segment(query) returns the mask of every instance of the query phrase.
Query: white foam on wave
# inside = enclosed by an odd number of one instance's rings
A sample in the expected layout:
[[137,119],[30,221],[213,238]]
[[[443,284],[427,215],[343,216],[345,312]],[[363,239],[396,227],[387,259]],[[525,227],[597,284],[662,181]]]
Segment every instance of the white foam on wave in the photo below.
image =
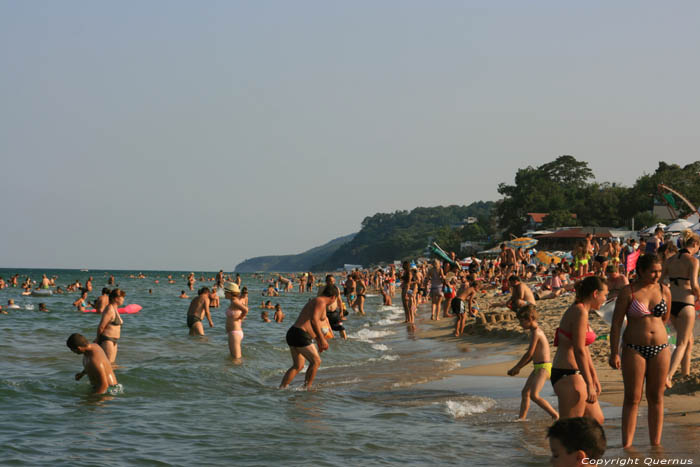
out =
[[388,336],[394,334],[394,332],[386,330],[377,330],[371,329],[363,328],[354,333],[347,336],[352,339],[357,339],[361,341],[367,342],[371,342],[371,338],[372,339]]
[[495,405],[495,400],[488,398],[478,398],[475,400],[469,400],[457,401],[449,400],[445,402],[445,406],[447,414],[456,419],[475,414],[484,413]]
[[403,312],[403,311],[402,307],[401,307],[393,305],[386,306],[388,305],[382,305],[381,307],[381,311],[390,311]]
[[400,357],[397,355],[382,355],[381,357],[377,358],[371,358],[368,360],[374,362],[379,361],[394,361],[399,359]]
[[385,351],[389,350],[389,347],[383,344],[373,344],[371,347],[376,350],[381,351]]
[[375,323],[379,326],[383,326],[392,325],[397,323],[402,320],[399,318],[395,319],[385,318],[386,319],[382,319]]

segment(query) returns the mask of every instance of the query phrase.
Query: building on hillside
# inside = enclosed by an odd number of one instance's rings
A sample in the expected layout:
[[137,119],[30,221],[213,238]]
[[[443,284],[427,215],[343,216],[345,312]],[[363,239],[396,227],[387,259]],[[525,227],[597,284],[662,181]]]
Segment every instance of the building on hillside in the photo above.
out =
[[[527,213],[528,219],[527,224],[527,228],[531,230],[536,230],[540,228],[543,224],[545,218],[550,214],[546,213]],[[571,215],[573,219],[576,219],[577,217],[575,213],[572,213]]]

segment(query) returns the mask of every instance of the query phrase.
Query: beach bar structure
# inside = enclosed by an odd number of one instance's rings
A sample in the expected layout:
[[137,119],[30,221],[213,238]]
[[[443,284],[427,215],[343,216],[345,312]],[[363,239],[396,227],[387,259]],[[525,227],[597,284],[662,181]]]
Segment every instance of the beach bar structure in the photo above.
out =
[[536,236],[535,237],[538,241],[537,249],[542,250],[552,251],[556,250],[569,251],[574,249],[577,243],[584,239],[588,233],[592,234],[595,239],[609,239],[613,236],[610,232],[610,228],[600,227],[575,227],[573,228],[567,228],[558,230],[552,233]]

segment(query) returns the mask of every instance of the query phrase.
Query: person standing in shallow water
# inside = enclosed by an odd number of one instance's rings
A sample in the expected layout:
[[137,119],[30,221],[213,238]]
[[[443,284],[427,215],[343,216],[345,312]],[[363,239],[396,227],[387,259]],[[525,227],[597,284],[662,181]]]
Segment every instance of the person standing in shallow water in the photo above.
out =
[[240,300],[240,290],[237,284],[233,282],[226,282],[224,288],[225,298],[230,299],[230,304],[226,311],[226,330],[228,341],[229,350],[232,357],[236,360],[240,360],[242,356],[242,348],[241,346],[244,335],[242,328],[242,322],[246,317],[249,310]]
[[112,368],[111,364],[104,351],[100,346],[94,343],[89,343],[87,339],[80,334],[75,333],[70,336],[67,341],[67,346],[75,353],[83,356],[83,363],[84,369],[75,375],[75,381],[80,380],[83,376],[87,375],[93,387],[94,392],[98,394],[103,394],[111,387],[116,386],[118,382]]
[[108,305],[102,310],[101,319],[97,331],[96,343],[101,346],[105,353],[111,363],[115,362],[118,349],[118,341],[121,335],[121,329],[123,321],[117,309],[123,305],[125,296],[125,292],[117,288],[110,292]]
[[189,334],[191,336],[197,335],[202,336],[204,335],[204,329],[202,323],[205,316],[209,322],[210,328],[214,327],[209,308],[210,301],[209,295],[210,291],[208,287],[202,287],[198,292],[198,296],[192,300],[187,313],[187,324],[190,329]]
[[[659,282],[662,272],[661,262],[657,255],[649,254],[640,257],[637,266],[638,281],[622,290],[617,299],[610,332],[610,348],[609,365],[615,369],[622,369],[624,388],[624,398],[622,414],[622,443],[624,449],[632,445],[636,428],[638,408],[644,387],[646,391],[649,437],[652,446],[660,445],[663,425],[663,399],[671,357],[665,325],[669,318],[668,305],[671,301],[671,294],[668,288]],[[626,316],[627,324],[623,337],[622,356],[619,355],[620,330]]]
[[[322,322],[326,320],[326,311],[336,311],[339,289],[333,285],[327,285],[318,297],[309,300],[303,308],[294,324],[289,329],[286,336],[286,341],[290,349],[292,360],[292,365],[286,372],[280,385],[280,389],[286,388],[304,367],[305,361],[309,360],[309,366],[306,372],[304,388],[310,389],[321,362],[320,353],[328,349],[328,344],[321,328]],[[314,338],[319,348],[313,343]]]

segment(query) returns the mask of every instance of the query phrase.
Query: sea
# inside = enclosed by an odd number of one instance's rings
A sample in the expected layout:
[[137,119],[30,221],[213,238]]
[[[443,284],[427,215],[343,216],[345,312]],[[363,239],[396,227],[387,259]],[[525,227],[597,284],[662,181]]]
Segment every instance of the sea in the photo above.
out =
[[[21,296],[19,287],[0,290],[0,304],[13,299],[21,308],[0,316],[0,465],[324,465],[548,465],[550,453],[545,433],[552,420],[540,409],[532,405],[528,422],[516,422],[523,378],[454,375],[454,369],[514,359],[509,353],[520,348],[507,342],[488,348],[456,345],[458,340],[423,337],[430,328],[429,311],[421,310],[416,327],[405,326],[399,297],[397,306],[382,306],[381,296],[368,293],[365,317],[353,313],[345,323],[348,334],[346,342],[338,335],[330,341],[312,391],[301,390],[304,374],[299,374],[288,390],[277,389],[292,360],[284,336],[312,293],[288,292],[272,298],[261,296],[268,283],[247,273],[241,276],[250,293],[250,313],[244,323],[243,358],[239,364],[230,357],[224,328],[227,300],[221,299],[221,307],[212,309],[213,329],[204,321],[206,337],[189,337],[185,317],[190,300],[178,298],[183,289],[192,297],[200,286],[214,284],[209,280],[195,283],[195,292],[186,288],[187,271],[140,271],[0,269],[0,277],[7,279],[14,273],[40,281],[42,273],[56,277],[59,286],[93,277],[92,301],[113,273],[118,286],[126,291],[126,304],[142,305],[140,313],[121,316],[124,321],[115,372],[122,388],[107,395],[92,395],[87,378],[75,382],[74,375],[82,369],[81,357],[67,349],[66,338],[76,331],[93,340],[100,315],[76,311],[72,305],[79,293],[43,297]],[[619,448],[619,408],[605,407],[610,455],[629,456]],[[284,323],[262,322],[260,303],[267,300],[280,304],[286,316]],[[695,456],[698,434],[696,429],[687,445],[681,443],[671,455],[681,458]],[[664,437],[688,437],[690,433],[679,428],[665,427]],[[556,398],[548,382],[541,394],[556,406]],[[197,278],[213,278],[216,272],[194,271]],[[636,437],[646,441],[647,432],[640,426]],[[662,454],[640,452],[642,456],[668,457],[669,452]],[[39,303],[45,303],[49,312],[39,312]],[[168,274],[177,282],[169,285]]]

